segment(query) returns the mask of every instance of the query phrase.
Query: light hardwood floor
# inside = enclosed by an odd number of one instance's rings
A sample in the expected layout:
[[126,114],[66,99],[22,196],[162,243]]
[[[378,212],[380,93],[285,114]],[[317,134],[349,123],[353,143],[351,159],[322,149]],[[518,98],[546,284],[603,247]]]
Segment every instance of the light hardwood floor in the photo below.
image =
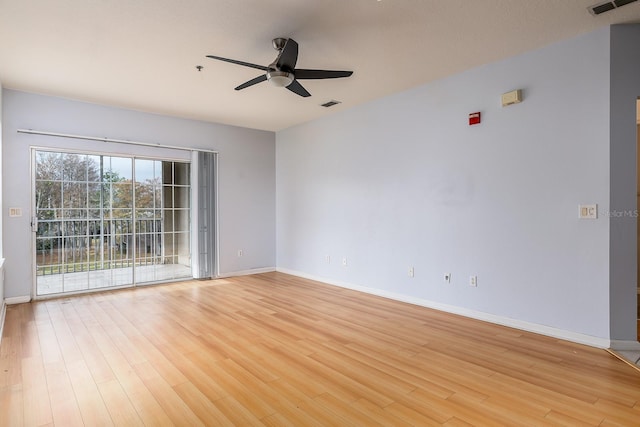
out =
[[8,307],[4,336],[0,350],[0,426],[144,425],[383,426],[448,426],[543,425],[640,426],[640,372],[604,351],[276,273],[227,279],[189,282],[74,297]]

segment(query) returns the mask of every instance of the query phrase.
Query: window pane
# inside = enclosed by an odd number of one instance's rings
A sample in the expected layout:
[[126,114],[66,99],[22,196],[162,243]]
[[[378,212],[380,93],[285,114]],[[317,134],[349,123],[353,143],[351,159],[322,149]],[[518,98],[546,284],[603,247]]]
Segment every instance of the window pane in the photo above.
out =
[[90,183],[87,185],[88,203],[89,208],[99,208],[103,206],[102,202],[103,190],[102,184],[98,183]]
[[190,164],[186,163],[174,163],[174,175],[175,185],[186,186],[190,185]]
[[166,209],[174,207],[174,187],[172,186],[165,186],[167,185],[163,186],[163,207]]
[[62,181],[62,161],[63,155],[59,153],[37,152],[36,155],[36,180],[51,180]]
[[64,154],[62,157],[62,164],[63,180],[68,181],[83,182],[87,182],[87,169],[88,163],[86,155],[74,154]]
[[127,182],[121,183],[115,183],[111,185],[111,195],[110,193],[111,206],[114,208],[128,208],[132,207],[132,188],[131,184]]
[[175,208],[190,208],[190,189],[187,187],[175,187],[175,193],[174,200]]
[[70,219],[83,219],[87,217],[88,210],[86,209],[63,209],[62,212],[63,217],[65,220]]
[[154,208],[155,202],[155,196],[154,185],[147,183],[141,183],[137,182],[136,184],[135,205],[136,209],[150,208]]
[[156,170],[156,168],[160,162],[152,160],[140,159],[135,159],[135,176],[136,182],[142,183],[147,182],[153,182],[160,177],[160,170]]
[[63,206],[66,208],[87,208],[87,183],[67,182],[63,182]]
[[173,225],[174,231],[189,232],[190,220],[189,210],[174,210],[174,223]]
[[92,182],[101,182],[101,156],[91,155],[87,155],[87,166],[88,168],[87,181]]
[[173,172],[173,162],[162,162],[162,183],[164,184],[168,184],[170,185],[174,183]]
[[62,201],[61,197],[62,193],[62,182],[58,181],[36,181],[35,196],[37,208],[58,208],[62,207]]
[[132,177],[132,160],[134,160],[130,158],[114,157],[104,157],[104,166],[105,170],[111,172],[112,182],[116,182],[122,180],[127,180],[131,181]]

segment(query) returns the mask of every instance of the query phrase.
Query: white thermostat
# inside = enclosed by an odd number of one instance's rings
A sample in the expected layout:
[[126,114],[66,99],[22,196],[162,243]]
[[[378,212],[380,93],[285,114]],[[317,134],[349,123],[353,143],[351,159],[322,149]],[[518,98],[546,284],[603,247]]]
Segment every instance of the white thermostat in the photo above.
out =
[[522,102],[522,90],[518,89],[507,93],[503,94],[501,98],[503,108],[505,106],[506,106],[519,103]]

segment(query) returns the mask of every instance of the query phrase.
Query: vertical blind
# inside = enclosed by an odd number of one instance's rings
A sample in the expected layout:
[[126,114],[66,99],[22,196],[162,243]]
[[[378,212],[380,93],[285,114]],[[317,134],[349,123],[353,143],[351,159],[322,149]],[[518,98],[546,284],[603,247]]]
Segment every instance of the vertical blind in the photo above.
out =
[[216,210],[216,174],[217,154],[211,152],[193,151],[191,164],[192,201],[192,227],[193,231],[192,244],[192,270],[194,278],[201,279],[216,277],[217,273],[216,228],[215,214]]

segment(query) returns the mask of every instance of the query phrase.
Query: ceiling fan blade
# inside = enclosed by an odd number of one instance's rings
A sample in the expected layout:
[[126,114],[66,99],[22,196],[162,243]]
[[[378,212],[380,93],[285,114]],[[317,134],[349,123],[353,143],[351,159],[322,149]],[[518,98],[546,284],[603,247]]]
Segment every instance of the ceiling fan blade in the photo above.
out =
[[301,69],[296,69],[294,72],[296,79],[327,79],[348,77],[352,75],[353,71],[322,70]]
[[239,65],[240,65],[257,69],[265,71],[269,71],[268,67],[236,60],[220,57],[211,55],[207,55],[208,58],[214,59]]
[[286,43],[283,49],[280,53],[276,61],[276,65],[279,70],[288,71],[294,71],[297,60],[298,54],[298,45],[296,41],[292,39],[287,39]]
[[267,76],[265,75],[261,75],[242,84],[235,88],[235,90],[241,90],[256,84],[267,80]]
[[285,88],[303,97],[308,97],[312,95],[296,80],[295,80]]

